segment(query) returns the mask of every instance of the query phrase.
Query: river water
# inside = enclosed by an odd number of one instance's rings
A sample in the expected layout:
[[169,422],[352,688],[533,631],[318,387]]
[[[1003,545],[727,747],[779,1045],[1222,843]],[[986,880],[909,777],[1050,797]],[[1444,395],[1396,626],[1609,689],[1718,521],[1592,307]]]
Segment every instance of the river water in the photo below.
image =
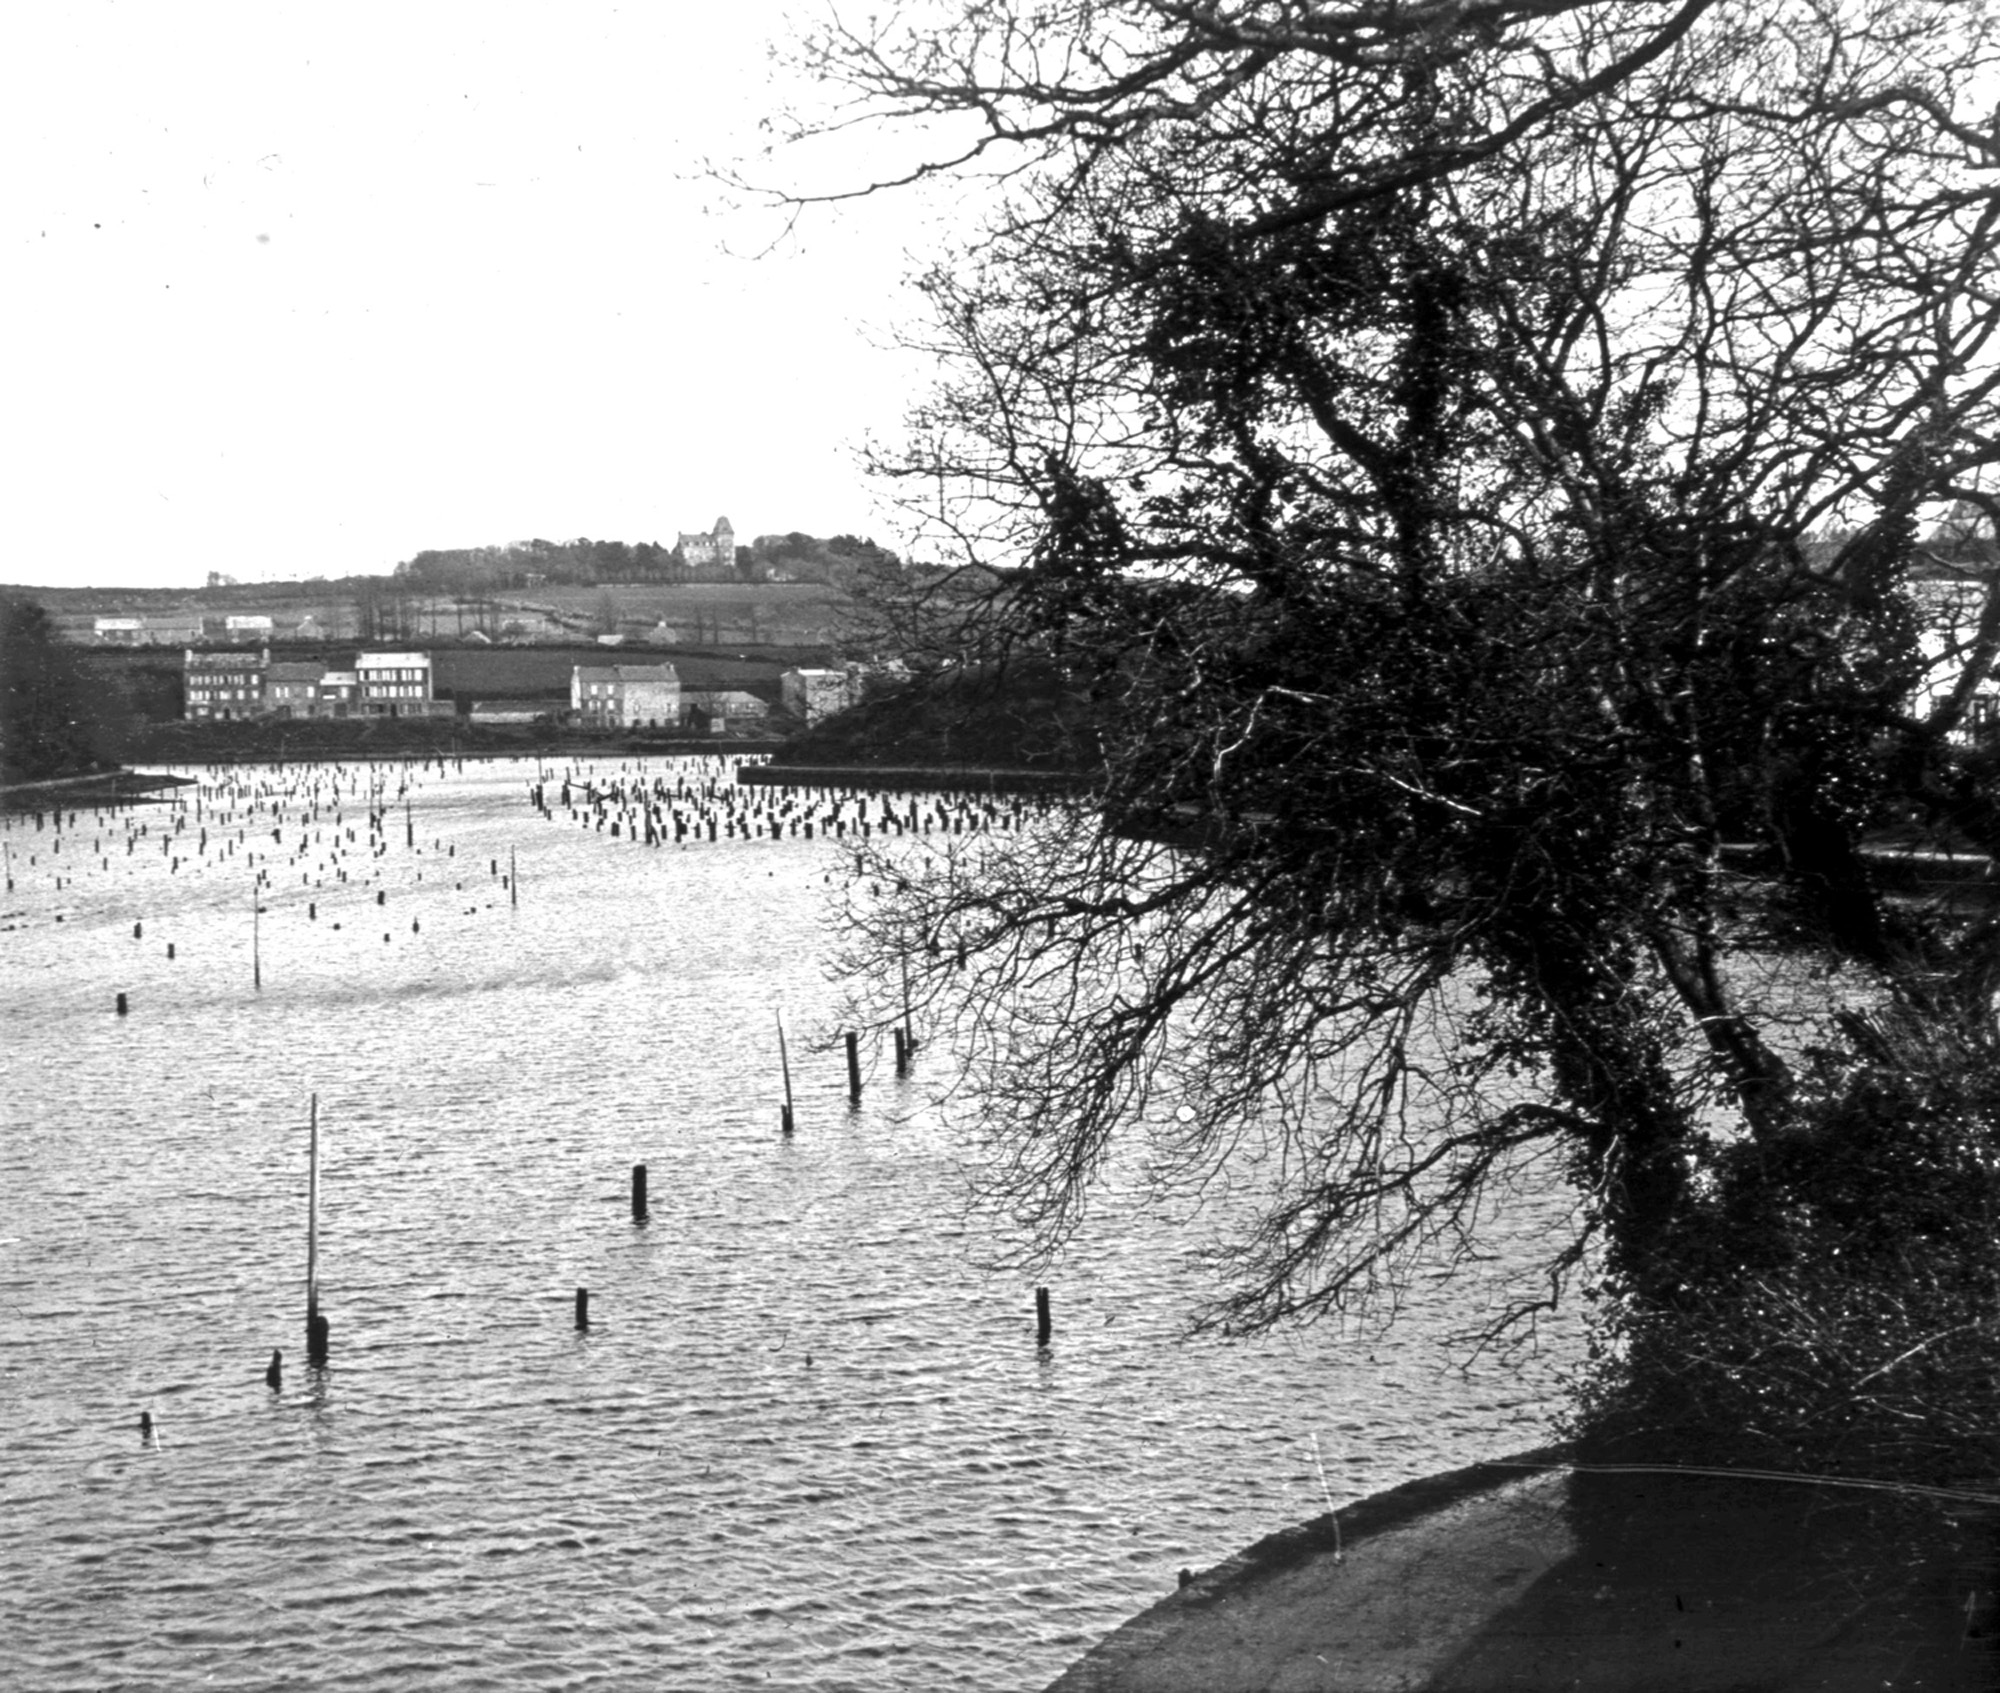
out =
[[[865,1104],[850,1109],[841,1054],[806,1042],[834,997],[820,969],[828,842],[726,838],[652,847],[531,806],[532,762],[371,776],[349,766],[341,819],[300,817],[301,769],[212,774],[179,805],[125,813],[51,827],[7,820],[8,892],[0,935],[0,1684],[10,1688],[1039,1688],[1118,1622],[1254,1538],[1409,1478],[1536,1444],[1575,1335],[1560,1329],[1531,1357],[1473,1362],[1443,1338],[1466,1313],[1463,1291],[1420,1283],[1388,1340],[1323,1327],[1246,1344],[1176,1338],[1201,1289],[1176,1229],[1113,1189],[1080,1247],[1049,1275],[1056,1335],[1036,1348],[1032,1286],[988,1267],[993,1226],[966,1211],[960,1144],[923,1102],[927,1049],[907,1082],[871,1051]],[[333,1346],[324,1372],[303,1358],[308,1115],[316,1093],[322,1133],[321,1292]],[[778,1135],[777,1014],[790,1030],[798,1131]],[[1501,1251],[1549,1226],[1556,1201],[1521,1205],[1494,1230]],[[633,1221],[628,1171],[649,1165],[650,1216]],[[373,837],[362,789],[388,780]],[[647,779],[682,780],[694,767],[652,760]],[[576,1288],[590,1289],[591,1328],[573,1325]],[[286,1353],[282,1388],[264,1382],[273,1347]]]

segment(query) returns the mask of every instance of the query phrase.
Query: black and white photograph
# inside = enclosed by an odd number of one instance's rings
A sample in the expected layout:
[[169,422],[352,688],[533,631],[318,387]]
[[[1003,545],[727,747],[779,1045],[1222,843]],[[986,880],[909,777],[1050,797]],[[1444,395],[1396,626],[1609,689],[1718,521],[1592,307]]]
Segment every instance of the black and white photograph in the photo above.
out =
[[0,1686],[12,1693],[681,1693],[1987,1693],[2000,1684],[2000,4],[1962,0],[743,0],[713,13],[609,1],[45,0],[2,23],[6,335],[0,386]]

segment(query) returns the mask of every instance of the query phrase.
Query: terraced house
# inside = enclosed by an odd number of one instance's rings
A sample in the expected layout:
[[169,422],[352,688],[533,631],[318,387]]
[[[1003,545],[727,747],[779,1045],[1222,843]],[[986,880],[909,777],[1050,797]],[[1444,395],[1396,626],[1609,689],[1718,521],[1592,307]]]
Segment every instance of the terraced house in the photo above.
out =
[[671,664],[572,667],[571,710],[591,727],[678,727],[681,718],[682,690],[677,671]]
[[271,663],[268,647],[255,654],[187,649],[184,662],[185,716],[190,719],[279,715],[291,717],[404,716],[448,715],[454,710],[451,702],[432,699],[432,663],[428,652],[364,652],[357,655],[353,669],[333,669],[314,661]]
[[280,716],[307,717],[320,715],[321,697],[325,666],[307,662],[278,662],[270,665],[265,676],[266,704],[269,711]]
[[357,655],[355,669],[358,685],[358,707],[363,714],[406,717],[432,714],[432,664],[429,652],[364,652]]
[[191,720],[240,718],[261,715],[265,710],[265,677],[270,665],[268,651],[199,653],[189,647],[184,656],[184,718]]

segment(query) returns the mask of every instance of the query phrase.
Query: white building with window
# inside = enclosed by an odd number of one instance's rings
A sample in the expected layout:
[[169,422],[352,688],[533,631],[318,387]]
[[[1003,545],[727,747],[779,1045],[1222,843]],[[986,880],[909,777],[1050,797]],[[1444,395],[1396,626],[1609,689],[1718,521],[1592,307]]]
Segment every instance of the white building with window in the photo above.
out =
[[359,711],[375,715],[429,715],[432,696],[432,662],[428,652],[363,652],[357,655],[355,666]]

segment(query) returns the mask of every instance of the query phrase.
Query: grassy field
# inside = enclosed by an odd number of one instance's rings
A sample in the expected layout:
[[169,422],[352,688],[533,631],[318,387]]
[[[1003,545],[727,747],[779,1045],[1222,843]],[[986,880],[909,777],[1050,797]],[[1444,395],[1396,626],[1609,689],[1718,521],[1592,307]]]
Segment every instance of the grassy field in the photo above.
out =
[[698,583],[544,587],[504,597],[503,606],[541,612],[579,632],[640,635],[676,645],[825,645],[837,641],[846,620],[847,599],[822,584],[714,584]]
[[[299,585],[241,586],[218,590],[142,590],[0,587],[0,591],[44,604],[64,638],[91,645],[95,618],[120,615],[216,622],[232,615],[270,615],[279,639],[287,639],[308,614],[329,644],[413,645],[459,639],[471,631],[560,644],[603,633],[621,633],[630,642],[696,647],[827,647],[841,640],[849,601],[839,590],[818,583],[742,583],[545,585],[473,598],[402,594],[387,579],[373,588],[373,619],[357,597],[303,591]],[[363,633],[386,624],[402,633],[378,638]]]
[[744,688],[775,702],[783,670],[824,656],[815,652],[756,653],[643,647],[536,646],[519,647],[441,647],[432,649],[435,692],[462,700],[568,698],[573,665],[672,663],[685,688]]

